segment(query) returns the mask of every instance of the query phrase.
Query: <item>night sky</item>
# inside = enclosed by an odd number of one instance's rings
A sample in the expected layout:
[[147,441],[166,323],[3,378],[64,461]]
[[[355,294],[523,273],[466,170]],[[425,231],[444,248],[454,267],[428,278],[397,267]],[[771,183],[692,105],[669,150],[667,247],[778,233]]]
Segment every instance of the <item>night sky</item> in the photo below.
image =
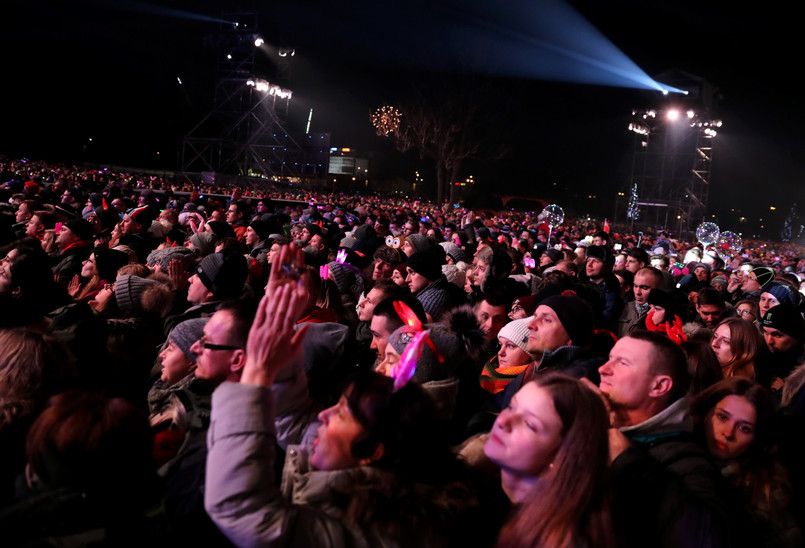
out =
[[[220,28],[216,21],[188,18],[189,13],[215,18],[238,9],[258,11],[261,31],[269,45],[293,46],[297,53],[286,85],[294,91],[292,123],[302,124],[310,108],[314,108],[312,131],[330,132],[332,146],[350,146],[369,152],[386,173],[407,176],[416,159],[403,158],[375,134],[367,118],[377,107],[431,94],[431,84],[444,78],[470,82],[484,90],[484,132],[508,150],[504,158],[467,164],[480,186],[526,195],[600,196],[600,200],[579,201],[579,207],[604,216],[611,211],[607,198],[627,187],[633,138],[626,129],[632,107],[649,106],[653,96],[634,89],[548,80],[535,69],[540,44],[562,42],[571,48],[585,37],[578,22],[556,16],[557,1],[490,3],[445,0],[353,1],[286,0],[238,3],[208,0],[157,2],[6,0],[0,8],[0,56],[4,77],[0,154],[58,160],[112,163],[135,167],[176,168],[177,142],[210,109],[214,72],[213,49],[203,43]],[[674,68],[703,77],[719,88],[720,100],[716,114],[725,122],[715,144],[710,207],[724,229],[738,230],[736,217],[767,218],[767,224],[780,224],[791,202],[805,202],[800,182],[805,164],[805,116],[796,75],[803,47],[791,13],[764,13],[758,4],[741,7],[731,2],[574,0],[568,3],[583,24],[589,24],[649,76]]]

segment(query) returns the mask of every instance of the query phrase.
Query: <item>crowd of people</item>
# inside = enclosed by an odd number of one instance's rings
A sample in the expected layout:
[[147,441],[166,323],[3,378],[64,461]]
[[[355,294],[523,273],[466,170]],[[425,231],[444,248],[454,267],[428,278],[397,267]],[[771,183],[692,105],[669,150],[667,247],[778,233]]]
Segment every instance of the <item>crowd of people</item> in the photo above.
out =
[[665,230],[634,236],[587,219],[567,219],[559,226],[548,227],[536,212],[488,212],[399,198],[211,187],[167,178],[22,160],[1,160],[0,165],[0,459],[0,518],[5,546],[114,546],[201,543],[205,546],[543,546],[550,547],[803,546],[805,427],[805,249],[756,241],[734,251],[681,240]]

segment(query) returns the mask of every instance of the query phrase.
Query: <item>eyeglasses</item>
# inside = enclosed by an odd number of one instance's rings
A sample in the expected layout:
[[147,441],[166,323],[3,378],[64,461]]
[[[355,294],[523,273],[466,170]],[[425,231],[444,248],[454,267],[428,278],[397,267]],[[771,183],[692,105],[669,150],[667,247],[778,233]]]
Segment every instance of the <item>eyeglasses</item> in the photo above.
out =
[[210,343],[207,343],[204,335],[199,340],[199,344],[204,348],[209,350],[218,351],[228,351],[241,350],[243,347],[228,345],[222,345]]
[[754,313],[750,310],[737,310],[737,313],[742,316],[754,316]]

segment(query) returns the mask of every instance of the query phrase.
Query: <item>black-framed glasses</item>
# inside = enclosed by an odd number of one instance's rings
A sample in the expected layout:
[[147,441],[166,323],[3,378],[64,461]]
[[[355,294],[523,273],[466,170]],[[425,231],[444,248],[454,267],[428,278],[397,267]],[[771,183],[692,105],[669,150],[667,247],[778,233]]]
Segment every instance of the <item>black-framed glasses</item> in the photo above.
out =
[[202,336],[199,340],[199,344],[204,348],[209,350],[218,351],[228,351],[241,350],[242,347],[230,345],[223,345],[210,343],[206,342],[205,336]]

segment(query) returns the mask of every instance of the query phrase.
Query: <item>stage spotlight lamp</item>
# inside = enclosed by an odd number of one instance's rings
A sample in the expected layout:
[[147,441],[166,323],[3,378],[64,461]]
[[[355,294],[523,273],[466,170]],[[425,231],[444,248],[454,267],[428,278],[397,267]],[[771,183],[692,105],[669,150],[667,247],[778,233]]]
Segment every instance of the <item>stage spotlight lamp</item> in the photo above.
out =
[[674,121],[678,119],[679,117],[679,111],[675,109],[672,109],[667,112],[667,116],[668,120]]
[[695,112],[692,110],[688,110],[686,114],[689,119],[693,119],[695,115]]
[[254,42],[255,47],[259,47],[263,45],[265,43],[263,39],[260,37],[259,37],[255,39]]

